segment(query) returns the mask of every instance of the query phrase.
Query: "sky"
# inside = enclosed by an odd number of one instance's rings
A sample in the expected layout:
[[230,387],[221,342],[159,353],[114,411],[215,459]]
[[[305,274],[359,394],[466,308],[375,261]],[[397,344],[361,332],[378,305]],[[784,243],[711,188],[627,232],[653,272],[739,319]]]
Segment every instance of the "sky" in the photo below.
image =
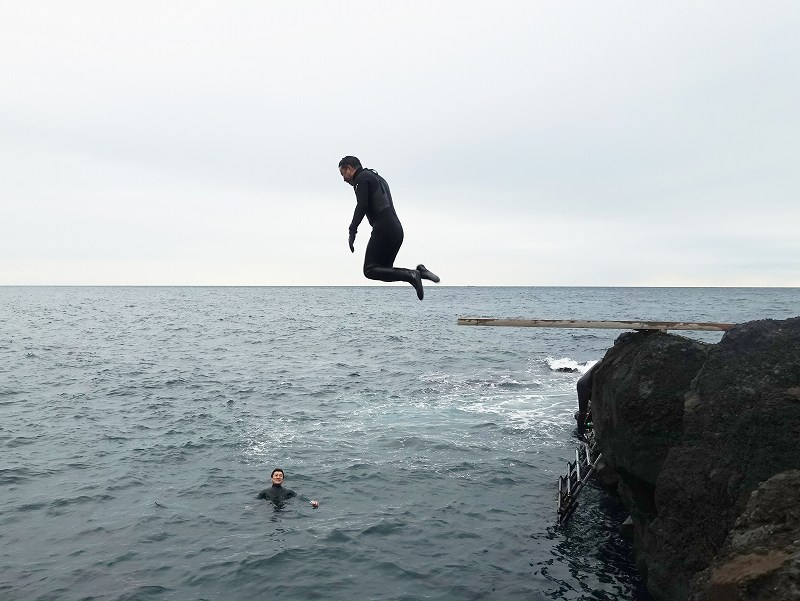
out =
[[244,0],[94,1],[0,0],[0,285],[368,285],[361,268],[370,229],[365,219],[351,255],[346,240],[356,198],[337,172],[339,158],[353,154],[388,180],[406,236],[395,265],[412,267],[421,262],[441,276],[443,285],[596,286],[800,286],[800,3],[793,1],[493,1],[447,0],[362,2]]

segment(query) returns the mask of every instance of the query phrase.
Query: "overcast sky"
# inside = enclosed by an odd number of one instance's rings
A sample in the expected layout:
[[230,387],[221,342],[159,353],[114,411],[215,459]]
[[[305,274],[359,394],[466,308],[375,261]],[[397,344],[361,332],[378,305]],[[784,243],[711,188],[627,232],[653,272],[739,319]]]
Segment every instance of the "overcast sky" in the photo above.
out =
[[396,265],[412,267],[422,261],[449,285],[555,285],[800,286],[800,2],[684,1],[657,2],[415,1],[84,1],[3,0],[0,21],[0,284],[363,285],[361,266],[370,226],[362,224],[353,256],[347,247],[347,230],[356,200],[337,172],[338,159],[351,153],[388,179],[406,235]]

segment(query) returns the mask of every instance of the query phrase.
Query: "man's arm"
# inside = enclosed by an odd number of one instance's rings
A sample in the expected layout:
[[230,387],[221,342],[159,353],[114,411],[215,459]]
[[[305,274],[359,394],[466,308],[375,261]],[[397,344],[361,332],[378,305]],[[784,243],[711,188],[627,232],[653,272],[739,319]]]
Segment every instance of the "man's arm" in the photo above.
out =
[[365,177],[362,181],[356,184],[355,189],[356,199],[357,203],[349,229],[351,245],[355,238],[359,226],[366,214],[370,192],[370,187],[371,181]]
[[300,495],[299,494],[298,499],[305,501],[308,501],[312,507],[317,508],[320,506],[319,501],[308,498],[306,495]]

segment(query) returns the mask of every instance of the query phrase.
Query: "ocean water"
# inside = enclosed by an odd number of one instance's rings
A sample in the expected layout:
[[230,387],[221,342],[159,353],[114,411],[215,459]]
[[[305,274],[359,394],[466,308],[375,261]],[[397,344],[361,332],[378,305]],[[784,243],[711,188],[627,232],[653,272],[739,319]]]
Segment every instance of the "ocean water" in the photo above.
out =
[[[616,501],[592,485],[583,492],[581,505],[567,527],[556,527],[556,480],[574,454],[573,421],[576,378],[611,345],[620,331],[473,327],[455,325],[459,315],[556,319],[635,319],[733,322],[798,316],[798,289],[516,288],[429,287],[422,304],[409,286],[297,288],[2,287],[0,297],[0,599],[162,599],[611,600],[648,599],[625,544],[615,533],[623,515]],[[277,465],[286,471],[286,484],[300,495],[281,508],[255,498]],[[721,333],[686,333],[707,342],[718,342]],[[580,369],[573,374],[556,370],[565,364]]]

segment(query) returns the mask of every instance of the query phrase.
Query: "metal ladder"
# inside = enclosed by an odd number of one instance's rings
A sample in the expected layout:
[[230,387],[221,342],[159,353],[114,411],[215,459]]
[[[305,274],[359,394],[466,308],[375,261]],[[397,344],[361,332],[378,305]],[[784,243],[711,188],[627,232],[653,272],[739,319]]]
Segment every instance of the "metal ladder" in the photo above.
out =
[[558,483],[558,507],[557,512],[559,524],[564,524],[572,514],[578,505],[577,499],[579,494],[594,471],[597,462],[601,457],[601,453],[596,450],[597,446],[593,430],[587,430],[584,441],[575,450],[575,461],[568,462],[567,476],[559,476]]

